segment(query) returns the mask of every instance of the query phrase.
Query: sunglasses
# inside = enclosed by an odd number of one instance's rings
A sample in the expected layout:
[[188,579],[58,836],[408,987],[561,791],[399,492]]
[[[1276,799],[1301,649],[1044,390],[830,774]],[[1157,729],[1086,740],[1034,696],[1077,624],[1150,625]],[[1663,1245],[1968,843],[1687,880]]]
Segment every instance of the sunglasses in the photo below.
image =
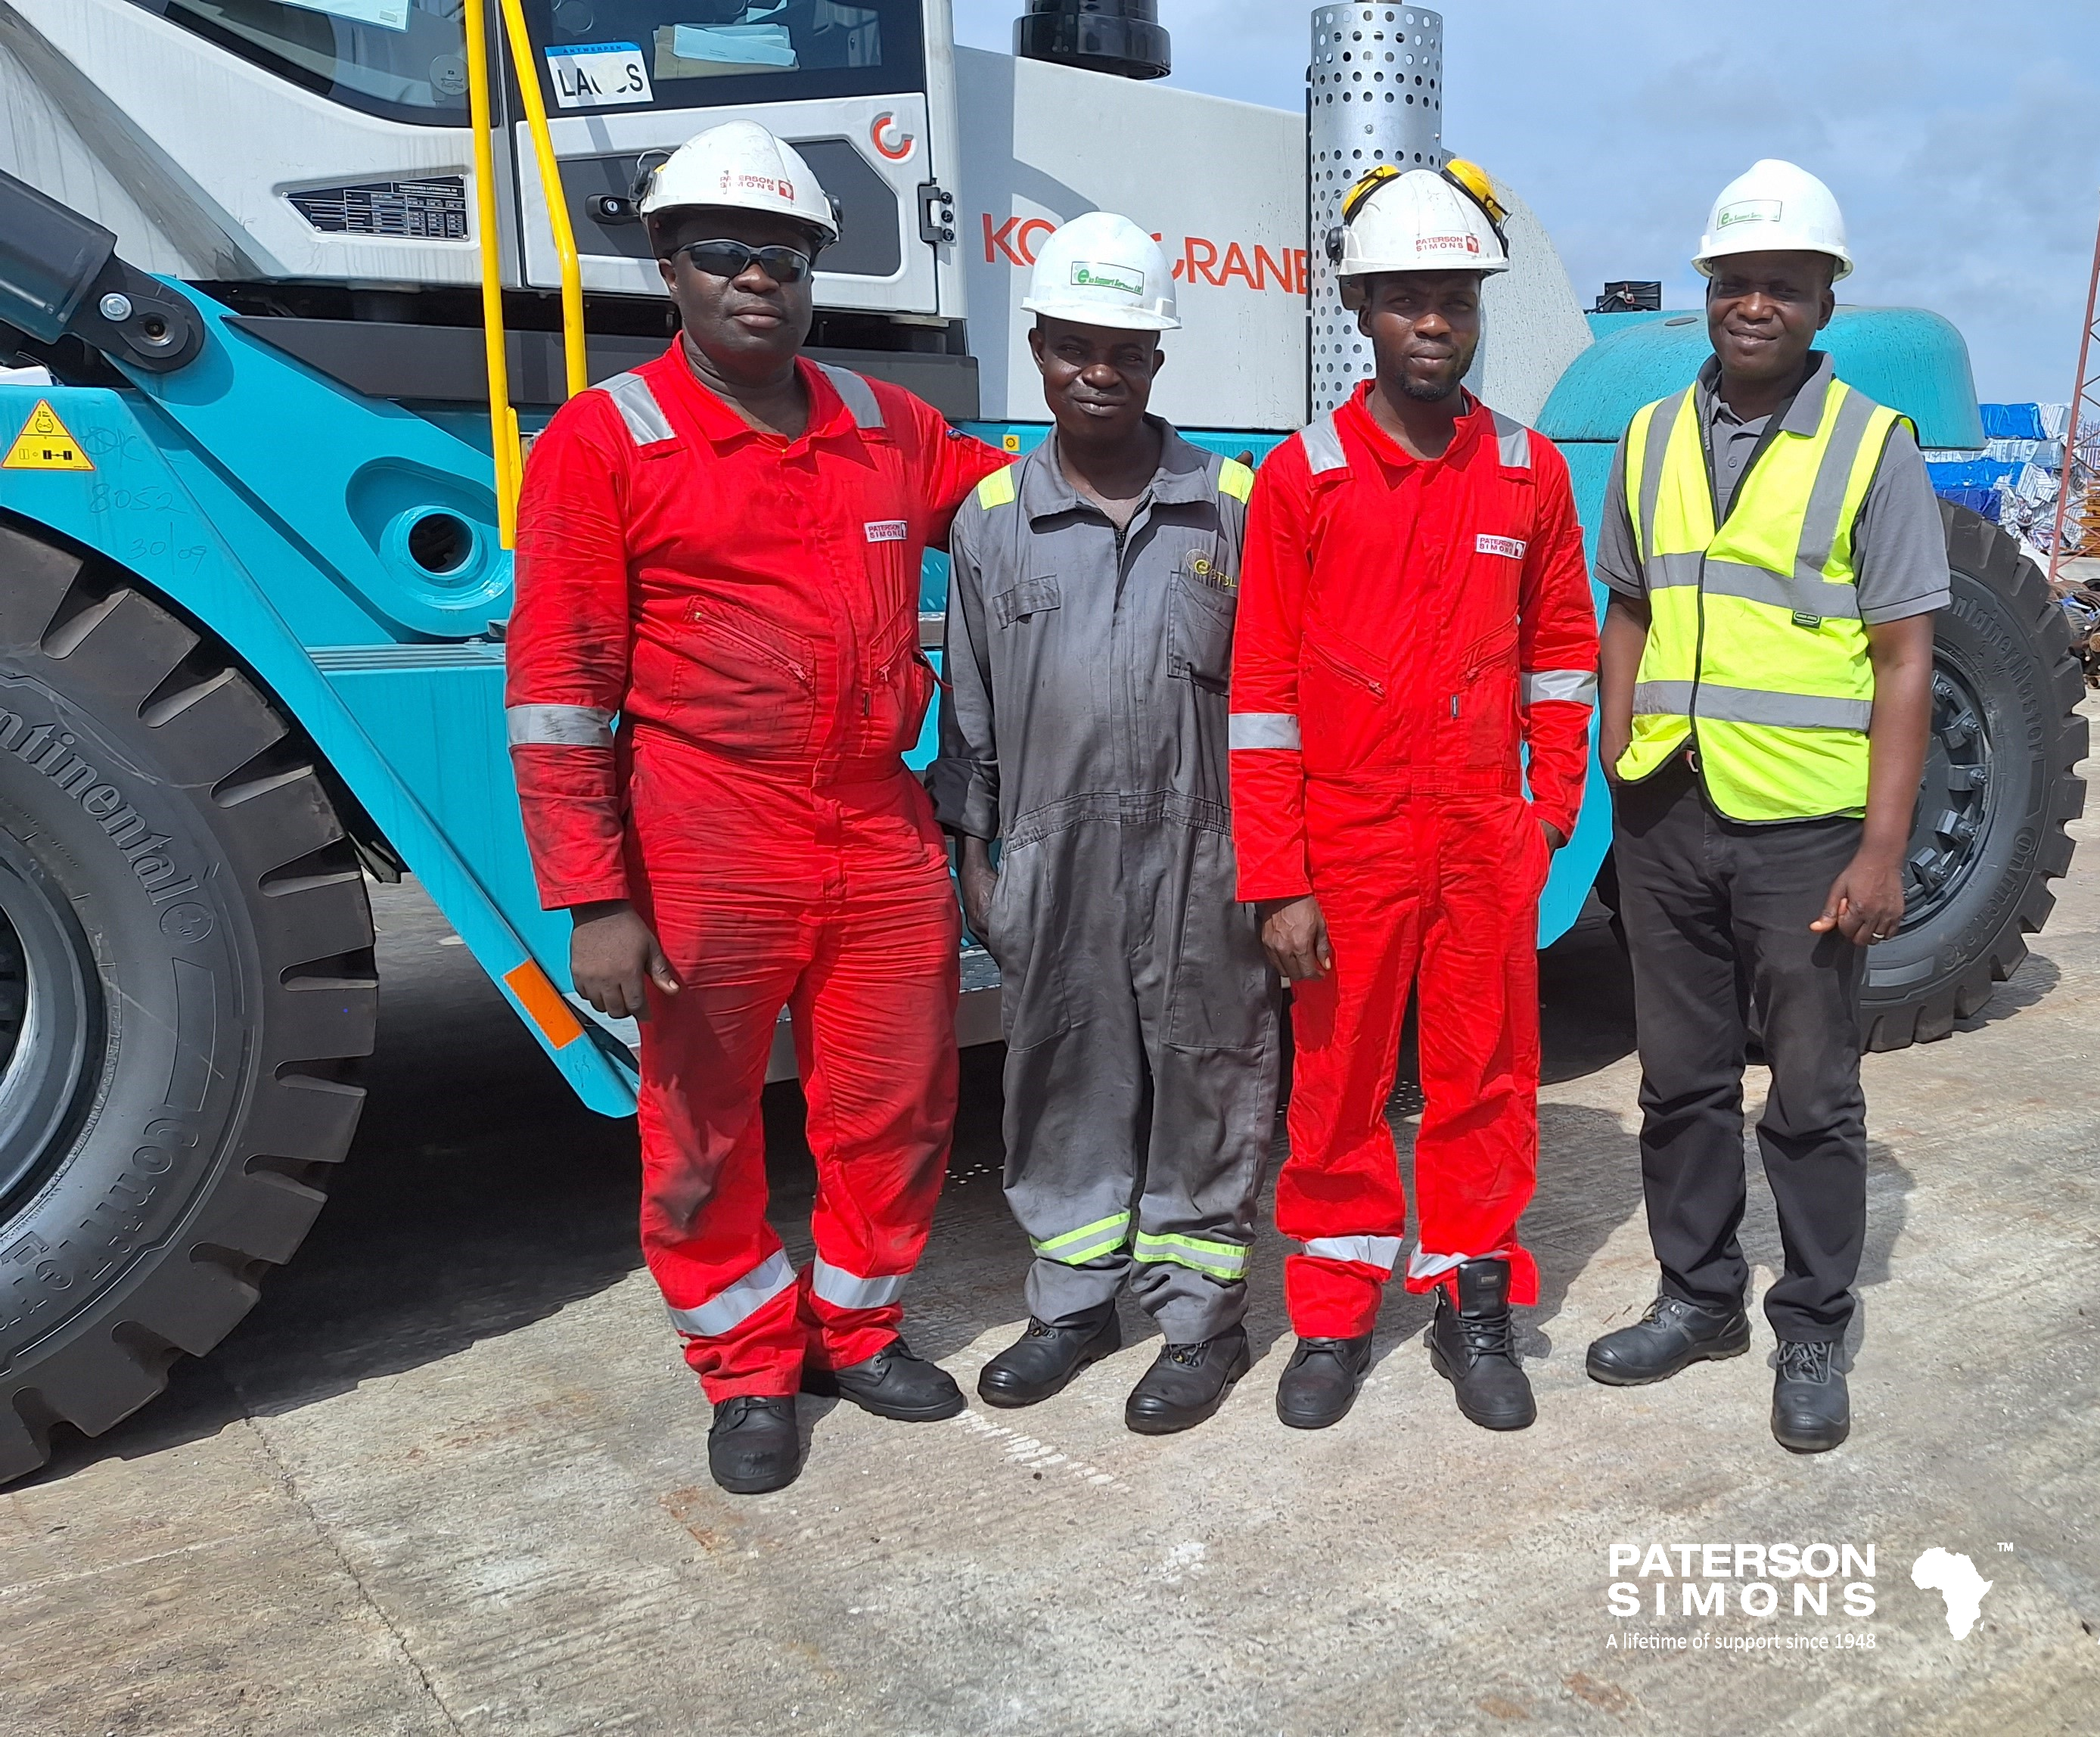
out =
[[785,285],[801,282],[814,271],[811,255],[787,245],[770,245],[755,249],[732,239],[700,240],[673,249],[668,258],[683,256],[696,271],[730,280],[741,276],[755,261],[775,283]]

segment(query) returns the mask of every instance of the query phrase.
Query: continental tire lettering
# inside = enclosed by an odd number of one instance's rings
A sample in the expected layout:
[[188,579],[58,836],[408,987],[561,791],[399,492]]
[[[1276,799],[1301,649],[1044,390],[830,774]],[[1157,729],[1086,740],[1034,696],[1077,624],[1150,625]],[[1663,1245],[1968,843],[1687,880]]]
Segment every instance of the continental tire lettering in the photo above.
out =
[[173,836],[154,833],[148,822],[126,802],[117,784],[101,783],[99,771],[69,751],[77,738],[50,724],[29,727],[19,714],[0,709],[0,752],[11,752],[39,771],[95,819],[130,862],[143,887],[160,903],[196,885],[167,849]]
[[2023,897],[2027,878],[2035,866],[2039,849],[2040,835],[2033,827],[2023,827],[2015,837],[2007,869],[1987,904],[1961,930],[1957,950],[1965,956],[1979,956],[2001,929],[2007,910]]

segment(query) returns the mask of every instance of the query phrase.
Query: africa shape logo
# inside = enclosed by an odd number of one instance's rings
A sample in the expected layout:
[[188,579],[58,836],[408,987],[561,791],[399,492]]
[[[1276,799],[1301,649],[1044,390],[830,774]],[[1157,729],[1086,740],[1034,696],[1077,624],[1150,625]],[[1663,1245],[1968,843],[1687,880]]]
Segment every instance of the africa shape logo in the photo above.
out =
[[1970,1556],[1935,1546],[1923,1552],[1912,1565],[1911,1577],[1917,1588],[1939,1592],[1945,1607],[1945,1618],[1949,1633],[1957,1640],[1965,1638],[1979,1619],[1982,1601],[1996,1583],[1981,1578]]

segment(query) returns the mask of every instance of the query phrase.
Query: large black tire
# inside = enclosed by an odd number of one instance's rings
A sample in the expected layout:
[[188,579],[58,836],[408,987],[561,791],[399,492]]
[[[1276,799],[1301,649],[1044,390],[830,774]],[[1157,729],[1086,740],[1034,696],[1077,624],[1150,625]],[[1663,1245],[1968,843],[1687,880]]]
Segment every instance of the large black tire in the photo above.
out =
[[2047,882],[2068,871],[2074,848],[2066,827],[2084,811],[2085,785],[2076,771],[2088,751],[2088,722],[2076,710],[2086,690],[2065,618],[2040,571],[2009,533],[1971,511],[1941,501],[1952,573],[1952,606],[1937,618],[1933,738],[1906,870],[1907,915],[1896,937],[1872,949],[1863,1002],[1868,1048],[1885,1051],[1948,1036],[1957,1021],[1979,1012],[2027,954],[2025,936],[2041,929],[2054,903]]
[[253,1306],[260,1270],[289,1259],[322,1204],[328,1175],[347,1149],[363,1101],[353,1069],[373,1045],[377,1004],[370,912],[359,866],[302,741],[219,650],[106,566],[0,524],[0,1482],[43,1464],[55,1425],[99,1434],[159,1393],[176,1356],[210,1351]]

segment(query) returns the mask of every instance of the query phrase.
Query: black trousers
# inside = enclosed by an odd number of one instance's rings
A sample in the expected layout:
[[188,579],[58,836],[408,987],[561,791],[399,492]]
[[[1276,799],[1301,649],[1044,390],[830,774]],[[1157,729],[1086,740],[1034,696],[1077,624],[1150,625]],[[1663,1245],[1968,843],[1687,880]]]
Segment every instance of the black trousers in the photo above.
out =
[[1844,1337],[1864,1235],[1866,1154],[1858,1001],[1865,954],[1837,932],[1811,933],[1831,884],[1858,848],[1861,823],[1847,819],[1744,826],[1718,816],[1682,756],[1645,782],[1615,787],[1615,853],[1632,972],[1642,1067],[1640,1149],[1648,1223],[1665,1293],[1699,1305],[1732,1307],[1744,1298],[1749,1272],[1736,1236],[1746,1201],[1741,1082],[1750,1016],[1754,1014],[1773,1077],[1758,1138],[1781,1228],[1785,1271],[1766,1296],[1766,1313],[1780,1339],[1835,1342]]

